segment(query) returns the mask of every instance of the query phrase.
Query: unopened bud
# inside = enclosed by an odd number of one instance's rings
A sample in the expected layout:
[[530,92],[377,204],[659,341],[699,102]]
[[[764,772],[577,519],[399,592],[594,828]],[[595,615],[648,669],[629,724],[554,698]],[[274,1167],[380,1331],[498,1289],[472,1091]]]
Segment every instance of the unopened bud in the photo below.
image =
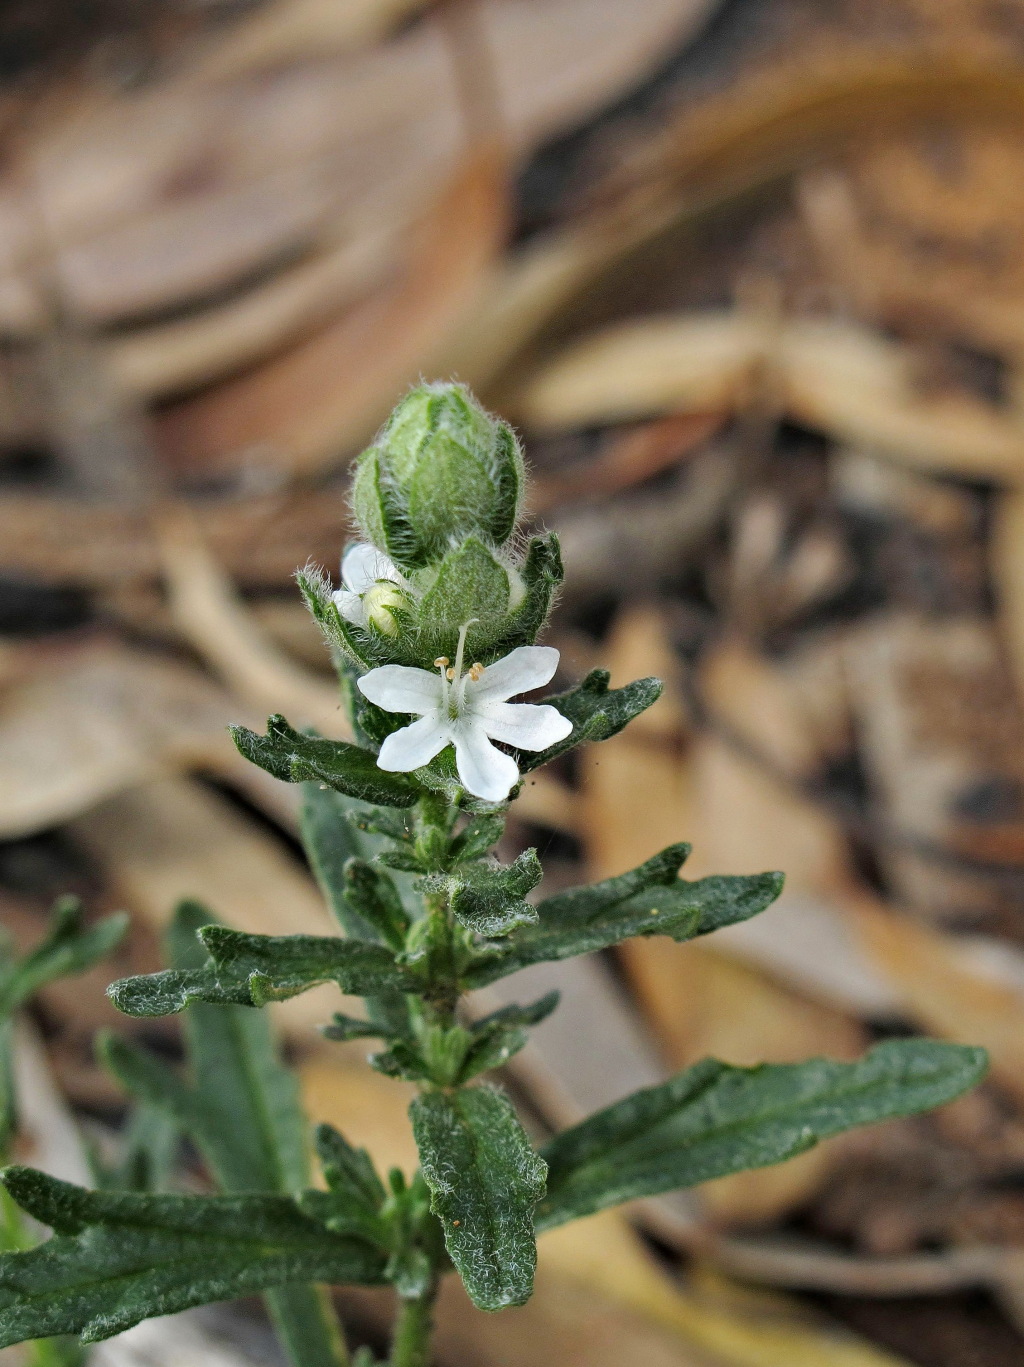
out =
[[472,534],[500,548],[512,534],[519,514],[524,480],[524,466],[518,442],[509,425],[489,415],[462,385],[441,382],[416,386],[396,407],[376,442],[358,459],[353,486],[353,511],[368,539],[403,567],[412,568],[434,563]]

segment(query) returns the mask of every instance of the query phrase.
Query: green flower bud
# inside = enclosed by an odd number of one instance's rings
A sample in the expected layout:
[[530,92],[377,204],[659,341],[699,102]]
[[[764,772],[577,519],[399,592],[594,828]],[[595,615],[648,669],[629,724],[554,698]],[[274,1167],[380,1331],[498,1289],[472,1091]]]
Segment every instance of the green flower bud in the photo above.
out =
[[358,460],[353,481],[353,511],[366,538],[407,570],[436,562],[472,534],[499,548],[510,538],[518,519],[525,477],[522,455],[514,433],[508,424],[487,414],[464,386],[440,382],[416,386],[396,407],[376,442]]

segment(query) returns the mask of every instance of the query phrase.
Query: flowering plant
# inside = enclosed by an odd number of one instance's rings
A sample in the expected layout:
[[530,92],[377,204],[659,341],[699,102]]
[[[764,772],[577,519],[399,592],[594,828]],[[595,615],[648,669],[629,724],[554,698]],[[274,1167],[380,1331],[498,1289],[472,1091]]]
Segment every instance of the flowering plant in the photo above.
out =
[[[323,1285],[343,1282],[394,1286],[399,1304],[389,1367],[427,1367],[433,1305],[443,1275],[457,1272],[477,1307],[494,1312],[531,1296],[537,1233],[612,1205],[786,1159],[842,1129],[942,1104],[975,1083],[986,1067],[982,1050],[913,1039],[887,1040],[861,1060],[738,1068],[710,1059],[613,1105],[535,1148],[501,1087],[480,1079],[510,1059],[557,1004],[557,994],[480,1016],[466,995],[532,964],[593,952],[643,934],[684,941],[763,912],[780,893],[781,874],[680,879],[688,846],[674,845],[618,877],[531,901],[543,874],[535,849],[504,865],[492,855],[523,774],[578,745],[606,740],[659,698],[660,682],[647,678],[613,690],[604,671],[541,701],[512,701],[551,683],[559,652],[537,644],[563,573],[555,536],[520,537],[524,466],[516,435],[455,384],[424,384],[409,392],[355,470],[352,502],[360,536],[345,552],[339,590],[316,568],[302,570],[298,583],[335,659],[355,740],[326,740],[271,716],[265,735],[234,727],[238,750],[280,780],[304,784],[303,833],[308,855],[342,931],[338,937],[248,935],[218,925],[204,908],[183,904],[172,931],[168,970],[115,982],[109,993],[122,1012],[142,1018],[186,1011],[187,1076],[118,1038],[103,1042],[105,1060],[131,1094],[168,1115],[203,1155],[218,1194],[88,1191],[15,1166],[1,1173],[8,1196],[55,1233],[41,1247],[0,1255],[0,1346],[38,1336],[77,1333],[87,1342],[107,1337],[149,1316],[261,1290],[295,1367],[341,1367],[351,1361]],[[314,1134],[324,1187],[311,1187],[303,1114],[256,1009],[327,981],[365,1000],[364,1016],[336,1015],[324,1032],[331,1039],[379,1038],[370,1066],[418,1085],[409,1113],[422,1164],[414,1177],[378,1174],[369,1156],[327,1125]]]

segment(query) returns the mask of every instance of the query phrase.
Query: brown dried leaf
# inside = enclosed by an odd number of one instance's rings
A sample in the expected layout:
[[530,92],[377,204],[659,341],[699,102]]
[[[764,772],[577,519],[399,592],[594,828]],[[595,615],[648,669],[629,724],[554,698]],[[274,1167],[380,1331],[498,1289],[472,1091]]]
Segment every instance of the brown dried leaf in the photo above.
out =
[[490,149],[470,155],[447,185],[421,227],[415,245],[394,281],[365,303],[281,357],[207,395],[176,406],[162,417],[157,436],[167,456],[177,464],[195,467],[226,467],[247,459],[254,445],[269,450],[276,462],[294,471],[325,466],[369,436],[386,414],[396,391],[415,377],[438,337],[457,323],[477,293],[484,270],[501,245],[505,229],[504,159]]

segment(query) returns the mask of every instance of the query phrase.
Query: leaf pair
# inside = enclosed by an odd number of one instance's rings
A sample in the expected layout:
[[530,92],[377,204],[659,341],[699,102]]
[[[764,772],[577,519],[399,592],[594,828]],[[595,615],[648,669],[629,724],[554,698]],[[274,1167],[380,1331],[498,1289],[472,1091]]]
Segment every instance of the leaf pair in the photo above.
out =
[[523,1302],[531,1292],[535,1257],[533,1226],[542,1231],[611,1206],[789,1159],[825,1138],[856,1126],[927,1110],[951,1100],[981,1080],[988,1063],[983,1050],[925,1040],[892,1040],[879,1045],[855,1064],[818,1059],[795,1065],[766,1065],[745,1069],[707,1059],[663,1084],[632,1095],[557,1136],[535,1155],[508,1101],[492,1089],[479,1087],[453,1094],[429,1092],[412,1103],[412,1118],[425,1176],[443,1227],[448,1251],[476,1305],[489,1310]]
[[[388,772],[378,769],[375,752],[360,746],[298,732],[278,713],[268,718],[266,735],[262,736],[241,725],[230,728],[235,745],[244,757],[281,780],[292,782],[316,781],[357,800],[386,808],[406,808],[412,806],[424,789],[414,776]],[[544,699],[573,722],[573,732],[563,741],[538,753],[520,752],[516,758],[521,772],[527,773],[580,744],[608,739],[656,701],[662,692],[662,682],[652,678],[640,680],[619,689],[609,689],[609,672],[595,669],[576,689]],[[436,760],[429,771],[420,773],[442,792],[459,786]],[[537,583],[546,582],[542,571]]]

